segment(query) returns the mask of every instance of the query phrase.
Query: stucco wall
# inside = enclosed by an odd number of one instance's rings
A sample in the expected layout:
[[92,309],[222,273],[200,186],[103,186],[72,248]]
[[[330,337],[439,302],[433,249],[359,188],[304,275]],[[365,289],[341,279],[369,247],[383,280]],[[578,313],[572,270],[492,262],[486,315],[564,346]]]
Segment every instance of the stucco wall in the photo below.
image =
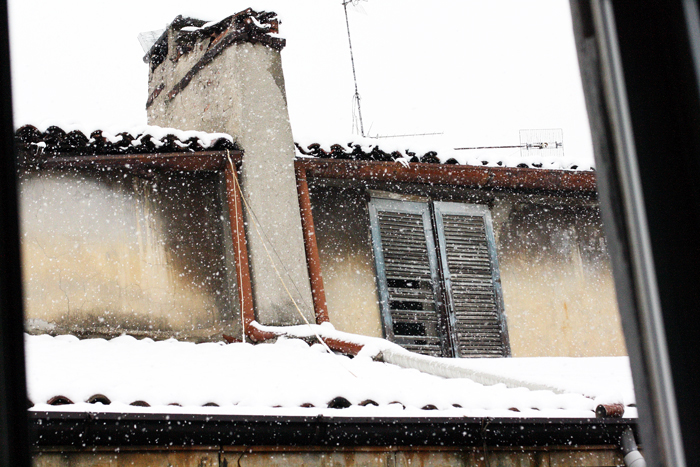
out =
[[223,180],[216,175],[186,175],[167,173],[146,179],[119,171],[99,172],[58,170],[24,174],[21,178],[20,189],[21,241],[27,327],[30,331],[112,336],[126,332],[154,337],[176,336],[183,339],[205,340],[220,336],[221,332],[240,334],[231,241],[227,228],[227,210],[223,209]]
[[[488,204],[492,216],[497,247],[506,318],[512,353],[515,357],[544,356],[617,356],[626,354],[618,313],[611,269],[598,209],[595,200],[571,197],[508,193],[496,193],[409,187],[393,186],[398,191],[411,191],[437,199]],[[338,187],[320,183],[311,185],[311,197],[329,313],[332,323],[340,330],[375,336],[382,335],[372,250],[369,231],[368,196],[364,187]]]
[[369,214],[364,194],[360,189],[332,187],[320,189],[316,188],[311,190],[313,216],[317,234],[317,240],[329,315],[332,324],[339,330],[377,337],[383,337],[382,327],[374,271],[374,262],[369,231]]
[[507,217],[498,228],[498,251],[506,314],[513,356],[617,356],[626,354],[617,306],[611,267],[598,209],[595,205],[558,198],[545,198],[531,197],[514,203]]

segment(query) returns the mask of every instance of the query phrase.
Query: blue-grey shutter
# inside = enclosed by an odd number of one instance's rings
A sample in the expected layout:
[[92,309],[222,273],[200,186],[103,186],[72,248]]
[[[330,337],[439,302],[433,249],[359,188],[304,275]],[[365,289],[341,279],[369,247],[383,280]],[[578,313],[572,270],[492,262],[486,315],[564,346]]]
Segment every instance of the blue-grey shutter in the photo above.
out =
[[442,356],[447,351],[443,331],[445,324],[439,314],[440,295],[437,257],[429,204],[425,203],[373,198],[369,203],[373,245],[384,332],[386,337],[409,350],[429,355]]
[[447,202],[434,202],[436,226],[438,233],[441,266],[451,332],[455,355],[459,357],[501,357],[510,355],[510,348],[504,314],[497,257],[490,214],[487,206]]

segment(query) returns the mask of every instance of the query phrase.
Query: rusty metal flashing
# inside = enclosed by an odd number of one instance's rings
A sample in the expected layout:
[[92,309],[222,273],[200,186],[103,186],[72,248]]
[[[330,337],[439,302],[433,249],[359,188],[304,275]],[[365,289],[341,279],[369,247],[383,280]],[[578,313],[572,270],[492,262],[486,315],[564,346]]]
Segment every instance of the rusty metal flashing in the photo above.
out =
[[[60,168],[115,168],[120,167],[136,172],[151,169],[159,169],[185,171],[219,171],[225,168],[228,153],[220,151],[203,151],[195,153],[137,154],[129,155],[118,155],[63,157],[46,158],[36,166],[41,169]],[[230,156],[240,160],[241,155],[240,151],[236,151]]]
[[618,418],[624,415],[625,408],[624,404],[620,403],[611,403],[607,404],[599,404],[596,408],[595,412],[597,418],[604,418],[609,417]]
[[385,181],[439,185],[447,185],[491,189],[501,189],[572,192],[591,194],[595,194],[597,189],[595,172],[587,171],[573,171],[524,168],[484,167],[448,164],[412,163],[405,165],[395,162],[360,160],[341,160],[304,158],[295,160],[295,166],[305,170],[307,178],[324,178],[347,179],[355,181]]
[[532,419],[510,418],[440,417],[412,417],[383,418],[375,417],[280,416],[164,414],[77,412],[37,412],[29,411],[32,444],[36,447],[61,446],[87,447],[92,446],[209,446],[215,445],[254,446],[276,445],[281,446],[455,446],[470,447],[618,445],[621,434],[628,427],[636,428],[636,420],[616,418],[597,419],[593,418],[581,419],[550,418]]

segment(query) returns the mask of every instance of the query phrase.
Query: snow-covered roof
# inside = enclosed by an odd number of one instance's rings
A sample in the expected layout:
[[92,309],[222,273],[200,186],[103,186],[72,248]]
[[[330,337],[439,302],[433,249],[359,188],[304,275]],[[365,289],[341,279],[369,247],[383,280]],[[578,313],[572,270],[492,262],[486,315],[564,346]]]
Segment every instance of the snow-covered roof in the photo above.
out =
[[[26,335],[28,397],[35,411],[218,414],[397,417],[447,416],[452,417],[594,418],[596,406],[601,403],[619,402],[626,406],[624,417],[637,417],[627,357],[575,358],[446,359],[431,358],[438,364],[459,367],[476,375],[489,375],[509,383],[481,384],[474,378],[444,378],[372,359],[377,347],[410,354],[383,339],[375,339],[377,346],[365,345],[367,350],[352,358],[330,353],[320,344],[309,345],[301,339],[281,337],[274,343],[258,344],[190,343],[173,340],[156,341],[125,336],[112,339],[79,339],[73,336]],[[547,386],[552,390],[527,389]],[[367,344],[372,338],[363,337]]]
[[126,131],[112,132],[84,126],[69,125],[62,128],[55,125],[46,125],[38,128],[31,125],[26,125],[16,130],[15,139],[18,148],[28,150],[41,149],[42,155],[67,155],[72,154],[87,155],[136,154],[194,152],[208,150],[236,149],[232,136],[222,133],[209,133],[197,131],[186,131],[155,126],[132,127]]

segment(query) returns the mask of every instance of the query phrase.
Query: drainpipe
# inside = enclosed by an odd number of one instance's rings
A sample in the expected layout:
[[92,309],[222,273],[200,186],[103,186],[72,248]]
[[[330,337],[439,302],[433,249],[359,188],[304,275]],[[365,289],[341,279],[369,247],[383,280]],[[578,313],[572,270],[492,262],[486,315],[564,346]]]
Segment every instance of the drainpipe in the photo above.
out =
[[624,462],[627,467],[646,467],[646,462],[642,455],[639,451],[636,443],[632,429],[630,427],[626,428],[621,437],[621,447],[624,457]]
[[[284,327],[274,327],[274,331],[265,330],[261,329],[258,323],[249,316],[244,316],[244,326],[245,334],[253,343],[259,343],[274,339],[278,337],[285,337],[305,339],[313,342],[315,335],[309,335],[306,333],[296,333],[291,327],[287,329]],[[331,350],[347,355],[354,356],[358,355],[364,345],[349,341],[323,335],[323,331],[317,328],[316,333]],[[223,338],[229,343],[240,342],[240,340],[227,334],[223,334]]]

